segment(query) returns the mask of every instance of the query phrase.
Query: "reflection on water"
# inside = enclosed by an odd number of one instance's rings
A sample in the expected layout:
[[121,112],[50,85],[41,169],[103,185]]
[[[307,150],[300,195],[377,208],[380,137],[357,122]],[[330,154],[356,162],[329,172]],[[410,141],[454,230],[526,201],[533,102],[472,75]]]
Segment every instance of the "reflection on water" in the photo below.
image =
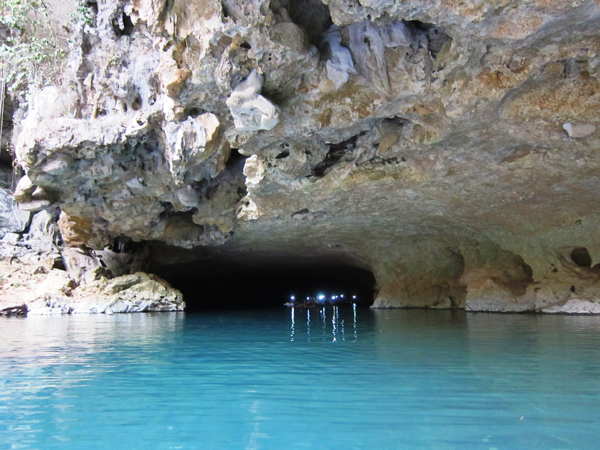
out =
[[21,364],[50,365],[64,360],[67,356],[60,353],[58,345],[69,344],[69,360],[87,361],[99,353],[130,345],[136,345],[142,340],[148,345],[170,338],[177,328],[182,325],[183,313],[168,314],[125,314],[112,317],[104,315],[89,315],[56,317],[32,316],[26,319],[7,319],[0,321],[0,342],[5,344],[0,346],[0,359],[18,358]]
[[[297,333],[304,333],[308,342],[312,342],[324,340],[330,340],[331,342],[346,341],[346,328],[352,331],[348,337],[355,342],[358,338],[358,307],[355,303],[345,306],[323,306],[316,308],[289,308],[290,341],[294,342]],[[320,323],[315,325],[311,322],[311,315],[318,311]],[[302,325],[296,323],[296,316],[304,316],[305,319]],[[314,325],[319,331],[317,334],[311,331]]]
[[[350,339],[356,341],[358,338],[358,311],[356,303],[346,307],[338,306],[324,306],[317,308],[301,308],[289,307],[289,314],[290,341],[294,343],[297,333],[303,333],[308,342],[323,341],[323,340],[330,341],[335,343],[339,340],[346,341],[346,331],[347,325],[351,330]],[[311,321],[311,315],[318,310],[320,324],[314,325],[319,332],[311,332],[313,325]],[[297,324],[297,317],[301,317],[304,319],[303,324]],[[348,325],[345,324],[350,321]]]
[[0,448],[86,449],[91,448],[209,448],[214,449],[347,448],[499,448],[506,449],[594,448],[600,425],[600,317],[469,314],[447,311],[381,311],[329,305],[321,308],[212,312],[195,315],[173,314],[57,317],[1,320],[0,334]]

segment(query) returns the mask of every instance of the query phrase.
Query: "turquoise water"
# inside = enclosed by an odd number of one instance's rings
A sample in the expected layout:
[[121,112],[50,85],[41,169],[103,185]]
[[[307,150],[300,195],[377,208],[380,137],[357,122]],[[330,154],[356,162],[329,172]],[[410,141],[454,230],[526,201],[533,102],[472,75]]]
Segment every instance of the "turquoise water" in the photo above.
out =
[[324,316],[313,310],[309,324],[306,311],[285,309],[168,314],[8,319],[0,320],[0,448],[79,449],[305,449],[397,449],[420,448],[445,449],[594,449],[600,447],[600,317],[467,314],[443,311],[402,311],[338,310],[337,316],[329,306]]

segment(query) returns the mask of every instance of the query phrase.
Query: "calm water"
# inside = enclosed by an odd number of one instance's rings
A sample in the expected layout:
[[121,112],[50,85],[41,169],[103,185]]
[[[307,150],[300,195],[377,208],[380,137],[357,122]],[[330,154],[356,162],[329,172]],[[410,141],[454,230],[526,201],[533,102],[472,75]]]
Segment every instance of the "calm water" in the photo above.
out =
[[448,312],[394,311],[341,310],[335,315],[329,306],[324,317],[314,310],[308,324],[306,311],[281,309],[271,310],[208,312],[194,315],[174,314],[7,319],[0,321],[0,448],[55,449],[161,448],[238,449],[396,449],[419,448],[448,449],[553,449],[598,448],[600,435],[600,317],[465,314]]

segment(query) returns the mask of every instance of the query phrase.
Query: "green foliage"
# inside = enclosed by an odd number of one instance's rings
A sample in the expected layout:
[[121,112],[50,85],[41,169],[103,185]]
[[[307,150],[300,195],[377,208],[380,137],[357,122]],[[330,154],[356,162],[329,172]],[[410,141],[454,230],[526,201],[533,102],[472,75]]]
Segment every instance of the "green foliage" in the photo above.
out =
[[77,2],[77,6],[71,17],[71,21],[75,24],[83,24],[89,26],[94,26],[95,22],[94,16],[92,12],[84,0],[80,0]]
[[4,81],[10,89],[21,89],[31,83],[41,85],[51,82],[56,82],[66,53],[53,30],[46,5],[43,0],[0,0],[0,61],[2,65],[2,73]]

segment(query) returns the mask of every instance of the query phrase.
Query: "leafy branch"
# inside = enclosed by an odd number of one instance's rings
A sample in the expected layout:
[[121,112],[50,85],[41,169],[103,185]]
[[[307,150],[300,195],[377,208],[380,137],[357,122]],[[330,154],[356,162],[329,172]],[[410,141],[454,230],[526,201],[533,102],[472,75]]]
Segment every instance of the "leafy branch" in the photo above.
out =
[[43,85],[50,81],[56,82],[59,76],[66,52],[55,33],[52,26],[47,5],[43,0],[0,0],[0,62],[2,66],[3,79],[8,89],[19,90],[24,88],[31,83]]

